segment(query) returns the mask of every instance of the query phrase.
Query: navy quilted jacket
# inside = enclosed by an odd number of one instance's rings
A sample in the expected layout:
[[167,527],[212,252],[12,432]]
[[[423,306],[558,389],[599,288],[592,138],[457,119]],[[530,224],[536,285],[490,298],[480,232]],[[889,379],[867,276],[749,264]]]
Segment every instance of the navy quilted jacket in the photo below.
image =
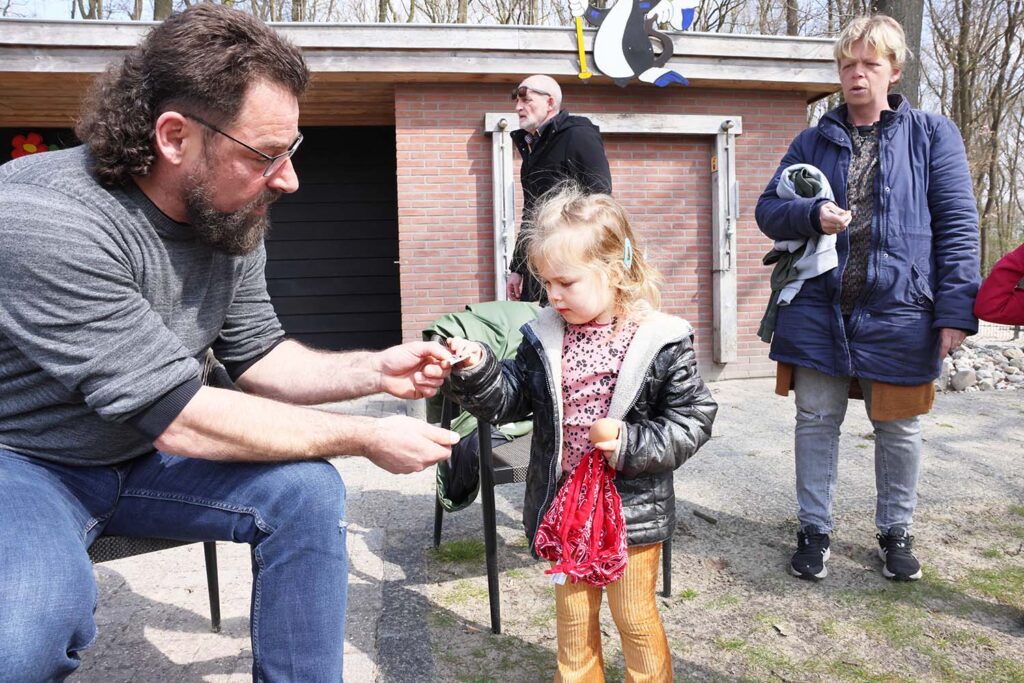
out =
[[[971,310],[979,284],[978,216],[962,138],[954,124],[946,118],[911,108],[901,95],[890,95],[891,111],[882,112],[879,153],[880,163],[876,183],[867,282],[845,330],[840,309],[840,285],[850,246],[847,233],[838,234],[839,267],[810,280],[790,305],[780,308],[770,356],[774,360],[810,368],[832,375],[848,375],[908,386],[926,383],[938,377],[942,364],[938,354],[938,329],[955,328],[974,334],[978,323]],[[839,206],[847,208],[847,177],[852,151],[849,133],[845,126],[846,108],[844,104],[825,115],[816,127],[805,130],[796,137],[756,206],[756,219],[761,231],[773,240],[803,238],[817,234],[812,218],[823,200],[812,198],[781,199],[775,193],[781,171],[795,162],[819,167],[829,179]]]

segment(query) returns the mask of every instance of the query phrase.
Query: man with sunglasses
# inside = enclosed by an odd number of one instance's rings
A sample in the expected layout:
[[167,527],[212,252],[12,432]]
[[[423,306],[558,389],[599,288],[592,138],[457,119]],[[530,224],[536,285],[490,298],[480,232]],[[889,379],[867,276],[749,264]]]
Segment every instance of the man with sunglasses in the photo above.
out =
[[611,193],[612,186],[609,166],[598,127],[585,117],[572,115],[561,110],[562,94],[557,82],[547,75],[533,75],[522,81],[512,94],[519,121],[519,129],[512,132],[511,137],[522,158],[520,173],[524,202],[520,234],[511,263],[511,271],[507,276],[506,295],[510,300],[545,301],[543,288],[528,270],[522,240],[522,226],[528,225],[530,213],[538,198],[561,182],[574,181],[593,193]]
[[[299,50],[252,16],[215,4],[198,4],[162,23],[97,82],[77,129],[83,147],[23,157],[0,168],[0,517],[0,682],[64,680],[95,636],[96,586],[86,548],[101,534],[250,543],[254,574],[251,619],[254,681],[341,681],[347,587],[345,488],[326,456],[359,455],[391,473],[415,472],[447,457],[458,435],[401,415],[376,420],[303,408],[383,391],[406,399],[434,394],[449,369],[449,354],[440,344],[417,342],[377,352],[327,353],[287,340],[271,304],[264,275],[268,205],[299,187],[291,158],[300,145],[298,100],[307,85],[308,70]],[[203,361],[211,348],[241,392],[203,386]]]

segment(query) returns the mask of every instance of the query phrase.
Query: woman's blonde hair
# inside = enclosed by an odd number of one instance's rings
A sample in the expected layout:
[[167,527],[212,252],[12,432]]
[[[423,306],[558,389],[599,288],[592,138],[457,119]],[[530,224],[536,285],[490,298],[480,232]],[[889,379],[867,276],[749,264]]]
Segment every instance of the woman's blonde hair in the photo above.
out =
[[563,264],[595,270],[604,274],[616,291],[616,313],[626,315],[659,309],[661,276],[647,259],[635,236],[626,210],[608,194],[588,194],[576,183],[566,182],[557,186],[542,196],[529,216],[524,235],[525,250],[530,270],[539,279],[539,264]]
[[834,56],[838,65],[842,59],[851,57],[854,43],[862,41],[880,56],[888,59],[894,67],[901,70],[912,55],[907,45],[904,30],[896,20],[886,15],[876,14],[877,15],[859,17],[850,21],[838,36],[834,48]]

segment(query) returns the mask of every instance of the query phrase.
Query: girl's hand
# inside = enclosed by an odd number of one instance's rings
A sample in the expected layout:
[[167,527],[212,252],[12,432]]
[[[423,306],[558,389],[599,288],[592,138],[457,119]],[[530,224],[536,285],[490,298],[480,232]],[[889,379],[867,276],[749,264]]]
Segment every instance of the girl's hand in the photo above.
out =
[[447,340],[447,346],[453,357],[463,359],[459,361],[452,363],[452,367],[459,367],[465,369],[471,368],[484,360],[484,351],[483,347],[480,343],[456,337],[452,337]]
[[590,440],[594,447],[601,451],[610,466],[615,466],[621,439],[620,440],[622,421],[607,418],[603,418],[596,421],[590,428]]

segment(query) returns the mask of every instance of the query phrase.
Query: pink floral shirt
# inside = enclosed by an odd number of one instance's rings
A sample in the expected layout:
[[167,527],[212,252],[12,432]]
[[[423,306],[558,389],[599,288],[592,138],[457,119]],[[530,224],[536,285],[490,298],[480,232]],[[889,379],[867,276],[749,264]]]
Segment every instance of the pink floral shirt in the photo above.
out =
[[589,438],[590,427],[597,420],[607,415],[624,356],[638,329],[637,323],[631,320],[618,324],[615,318],[611,323],[588,323],[580,325],[567,324],[562,348],[563,442],[562,470],[569,473],[592,447]]

